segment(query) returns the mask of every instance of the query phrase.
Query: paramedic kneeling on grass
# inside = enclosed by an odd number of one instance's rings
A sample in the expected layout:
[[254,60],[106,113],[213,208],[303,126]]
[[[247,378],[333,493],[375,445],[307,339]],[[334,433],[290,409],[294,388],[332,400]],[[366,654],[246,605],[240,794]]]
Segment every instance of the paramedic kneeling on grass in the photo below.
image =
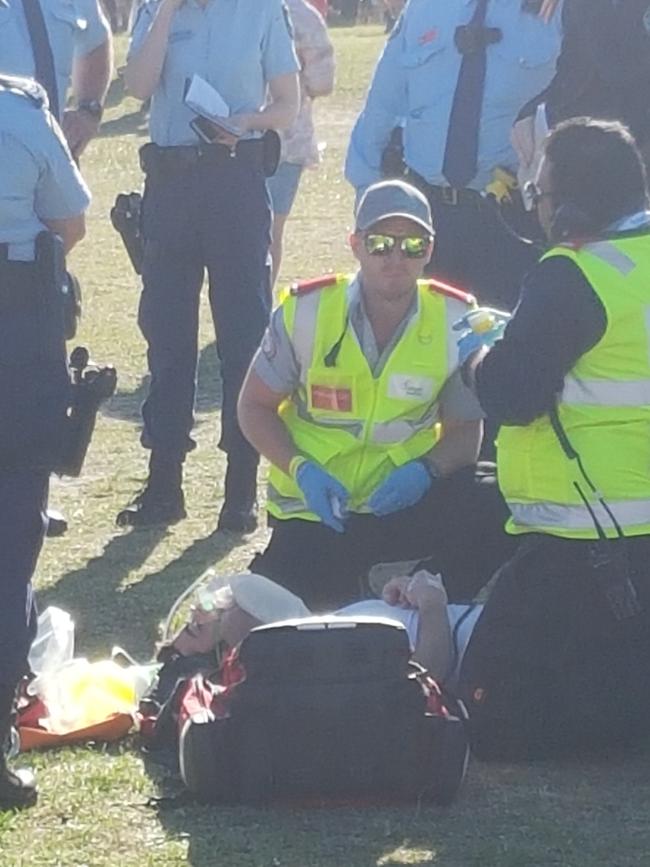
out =
[[433,251],[434,233],[429,206],[421,192],[399,180],[371,185],[359,204],[350,246],[361,267],[356,277],[333,276],[294,287],[275,314],[250,369],[239,399],[239,421],[245,436],[271,463],[268,500],[273,535],[267,550],[252,561],[251,570],[277,581],[301,597],[312,610],[330,610],[358,596],[358,581],[374,563],[433,557],[432,567],[443,574],[451,601],[469,599],[508,555],[509,543],[499,524],[506,509],[489,474],[477,483],[476,462],[481,439],[482,415],[479,405],[460,379],[452,323],[473,305],[471,296],[421,277]]
[[[627,744],[650,733],[650,317],[650,218],[644,169],[633,139],[623,126],[582,118],[562,123],[547,139],[536,190],[540,220],[554,246],[526,278],[519,306],[494,349],[471,354],[463,369],[487,413],[501,422],[498,450],[498,482],[513,515],[507,528],[524,540],[512,560],[502,569],[470,642],[461,673],[461,692],[467,700],[479,755],[525,757]],[[468,329],[460,341],[461,356],[475,338]]]

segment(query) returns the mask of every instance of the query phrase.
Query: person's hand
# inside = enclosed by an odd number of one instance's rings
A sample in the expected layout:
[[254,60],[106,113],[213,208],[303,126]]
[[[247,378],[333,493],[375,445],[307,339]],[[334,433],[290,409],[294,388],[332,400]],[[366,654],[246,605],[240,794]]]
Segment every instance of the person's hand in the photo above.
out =
[[77,161],[91,139],[97,134],[99,128],[100,122],[99,118],[93,116],[87,111],[76,109],[65,111],[62,120],[62,129],[73,157]]
[[505,328],[511,317],[509,313],[489,308],[478,308],[469,312],[453,324],[453,330],[460,332],[457,340],[459,365],[462,367],[471,356],[483,347],[488,348],[503,336]]
[[510,138],[521,167],[525,169],[530,167],[535,156],[535,116],[531,115],[516,121],[511,129]]
[[432,485],[432,476],[422,460],[414,460],[403,465],[392,471],[388,477],[373,493],[368,502],[369,509],[377,516],[385,516],[413,505],[420,501]]
[[251,118],[251,114],[236,114],[223,119],[231,126],[236,128],[237,132],[233,133],[219,126],[218,121],[214,125],[217,135],[214,141],[230,148],[234,148],[242,135],[250,129]]
[[440,575],[433,575],[426,570],[421,569],[411,576],[397,576],[388,581],[382,592],[382,598],[387,604],[398,607],[416,609],[438,605],[446,606],[448,601],[446,592]]
[[318,516],[323,523],[340,534],[344,532],[344,523],[349,494],[345,487],[335,478],[315,463],[311,461],[305,460],[300,464],[295,473],[295,481],[303,494],[307,507]]

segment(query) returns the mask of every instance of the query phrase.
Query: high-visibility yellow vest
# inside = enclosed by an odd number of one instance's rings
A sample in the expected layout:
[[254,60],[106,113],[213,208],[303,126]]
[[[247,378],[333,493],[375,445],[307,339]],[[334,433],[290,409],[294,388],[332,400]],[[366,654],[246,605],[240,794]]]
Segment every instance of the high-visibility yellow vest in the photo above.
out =
[[[367,499],[392,469],[426,454],[438,440],[438,396],[450,373],[458,367],[456,342],[450,326],[475,303],[473,297],[430,280],[418,281],[418,309],[390,354],[381,372],[374,377],[349,320],[349,276],[335,275],[325,280],[295,287],[282,303],[284,322],[300,368],[300,384],[295,393],[282,403],[278,411],[298,450],[337,478],[350,493],[349,509],[359,512],[367,511]],[[301,491],[290,477],[274,465],[269,474],[268,511],[277,518],[319,519],[306,508]]]
[[[650,235],[645,234],[588,244],[579,249],[556,247],[546,256],[566,256],[580,268],[604,306],[608,324],[601,341],[581,357],[565,379],[558,401],[558,415],[573,448],[579,455],[586,472],[627,536],[650,533]],[[609,537],[617,536],[612,520],[591,492],[575,461],[567,459],[547,415],[526,426],[502,426],[498,438],[498,482],[513,514],[506,528],[513,533],[539,532],[567,538],[597,538],[594,523],[577,490],[576,483],[588,497],[595,516]]]

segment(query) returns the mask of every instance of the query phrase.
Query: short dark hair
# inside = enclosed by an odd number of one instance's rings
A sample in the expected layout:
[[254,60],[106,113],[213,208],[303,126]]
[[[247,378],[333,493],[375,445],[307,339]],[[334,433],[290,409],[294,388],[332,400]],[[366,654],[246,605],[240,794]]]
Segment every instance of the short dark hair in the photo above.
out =
[[545,143],[544,151],[549,163],[553,202],[555,206],[568,205],[584,213],[594,230],[602,230],[616,220],[648,206],[648,191],[645,167],[634,138],[627,128],[619,122],[602,121],[586,117],[580,117],[561,122],[550,134]]

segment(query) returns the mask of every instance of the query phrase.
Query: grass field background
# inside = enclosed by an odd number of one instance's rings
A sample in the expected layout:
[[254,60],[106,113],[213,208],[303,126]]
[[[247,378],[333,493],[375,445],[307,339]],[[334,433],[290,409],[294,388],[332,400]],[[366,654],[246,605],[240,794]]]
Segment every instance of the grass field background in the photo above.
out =
[[[183,806],[156,797],[173,792],[173,784],[159,768],[148,768],[134,741],[107,748],[87,746],[27,757],[38,771],[42,795],[37,808],[19,815],[0,813],[0,867],[192,865],[196,867],[385,867],[404,864],[464,867],[491,865],[502,867],[627,867],[650,864],[650,833],[646,805],[650,800],[649,756],[585,765],[498,768],[473,765],[461,799],[452,809],[280,810],[261,811]],[[145,141],[146,124],[136,101],[125,96],[118,79],[112,85],[103,131],[84,157],[82,165],[94,194],[86,239],[70,263],[83,282],[86,311],[79,340],[88,344],[97,360],[114,362],[119,370],[119,388],[99,422],[82,479],[54,484],[51,503],[64,510],[71,524],[66,538],[47,542],[36,573],[41,607],[53,602],[74,614],[79,652],[94,659],[106,656],[117,643],[144,661],[151,656],[160,623],[176,596],[208,565],[227,571],[242,567],[265,540],[265,529],[246,540],[214,532],[222,493],[224,459],[216,449],[219,399],[218,366],[208,315],[203,315],[196,433],[198,447],[185,464],[188,519],[175,527],[133,533],[115,528],[114,516],[136,491],[146,475],[146,455],[139,446],[139,407],[146,390],[145,350],[136,322],[139,285],[106,215],[117,192],[140,188],[137,149]],[[351,221],[352,194],[341,173],[347,137],[384,38],[378,26],[333,30],[338,62],[338,82],[334,96],[317,104],[318,137],[328,143],[321,169],[306,173],[287,232],[283,279],[306,278],[353,265],[345,244]],[[125,41],[117,42],[117,63],[124,61]],[[603,696],[603,713],[616,713]]]

